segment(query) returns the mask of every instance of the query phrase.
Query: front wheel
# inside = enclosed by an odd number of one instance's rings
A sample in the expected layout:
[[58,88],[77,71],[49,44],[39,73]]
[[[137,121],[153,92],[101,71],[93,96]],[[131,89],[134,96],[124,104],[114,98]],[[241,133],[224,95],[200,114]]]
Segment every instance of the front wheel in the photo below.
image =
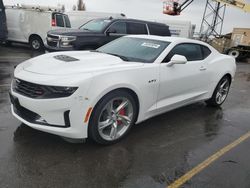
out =
[[94,109],[90,119],[89,128],[89,136],[96,142],[100,144],[112,144],[117,142],[121,139],[127,134],[134,123],[137,116],[137,109],[135,100],[132,95],[125,91],[121,90],[117,90],[108,94],[101,99],[98,103]]
[[30,45],[32,49],[33,50],[37,51],[41,51],[42,50],[44,45],[43,46],[43,42],[41,38],[37,36],[34,36],[30,38]]
[[214,106],[216,107],[222,105],[225,100],[226,100],[229,90],[231,82],[229,76],[224,76],[219,82],[216,87],[211,98],[205,102],[209,105]]

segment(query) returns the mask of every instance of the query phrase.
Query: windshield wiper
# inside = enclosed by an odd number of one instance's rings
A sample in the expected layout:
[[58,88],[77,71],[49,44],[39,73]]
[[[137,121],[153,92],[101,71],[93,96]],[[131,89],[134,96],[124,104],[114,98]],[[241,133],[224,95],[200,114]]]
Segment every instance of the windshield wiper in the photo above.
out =
[[118,57],[124,61],[130,61],[127,57],[116,54],[115,54],[104,52],[97,50],[90,50],[90,52],[94,52],[107,54]]
[[105,53],[107,54],[118,57],[124,61],[129,61],[129,59],[127,57],[116,54],[109,53]]

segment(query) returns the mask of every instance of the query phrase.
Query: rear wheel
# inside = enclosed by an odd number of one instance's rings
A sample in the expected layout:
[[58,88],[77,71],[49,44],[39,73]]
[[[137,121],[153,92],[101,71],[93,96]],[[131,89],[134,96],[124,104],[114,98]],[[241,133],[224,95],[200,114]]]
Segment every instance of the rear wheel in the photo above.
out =
[[230,81],[231,83],[229,76],[224,76],[220,81],[216,87],[211,98],[205,102],[207,103],[207,104],[211,106],[220,106],[226,99],[229,91],[230,85]]
[[236,59],[238,59],[240,56],[241,55],[239,51],[235,49],[232,49],[228,51],[228,55],[229,55],[235,58]]
[[43,43],[42,39],[38,36],[33,36],[31,37],[29,42],[32,49],[32,50],[39,51],[43,49]]
[[127,92],[122,90],[118,90],[104,96],[94,109],[90,119],[89,128],[89,136],[96,142],[102,144],[112,144],[117,142],[121,139],[127,134],[134,123],[137,116],[137,112],[136,103],[133,97]]

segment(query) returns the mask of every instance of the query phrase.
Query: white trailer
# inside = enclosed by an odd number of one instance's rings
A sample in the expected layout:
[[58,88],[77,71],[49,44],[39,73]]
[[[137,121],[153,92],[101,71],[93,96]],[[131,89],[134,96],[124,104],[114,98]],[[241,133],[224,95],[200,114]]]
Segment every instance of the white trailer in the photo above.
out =
[[37,50],[41,50],[47,35],[48,30],[70,27],[70,22],[67,15],[63,14],[58,11],[56,7],[54,8],[37,6],[27,5],[19,5],[17,6],[5,6],[7,22],[8,34],[7,42],[14,42],[29,43],[32,49]]
[[192,25],[190,21],[186,21],[172,20],[154,20],[157,22],[163,23],[169,26],[169,29],[171,33],[171,36],[180,37],[189,38],[193,38],[194,33],[195,29],[195,25]]
[[71,23],[71,27],[74,28],[78,28],[87,22],[94,19],[101,18],[110,18],[108,17],[117,18],[126,18],[126,16],[124,14],[120,13],[111,13],[99,12],[81,11],[68,11],[70,12],[65,12],[69,17]]

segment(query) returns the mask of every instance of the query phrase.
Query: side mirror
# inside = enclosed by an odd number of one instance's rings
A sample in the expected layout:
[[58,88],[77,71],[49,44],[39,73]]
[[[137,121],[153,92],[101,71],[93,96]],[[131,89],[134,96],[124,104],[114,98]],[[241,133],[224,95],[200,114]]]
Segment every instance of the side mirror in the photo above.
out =
[[169,67],[175,64],[186,64],[187,62],[187,60],[185,56],[179,55],[175,54],[177,55],[174,55],[171,59],[169,63],[167,63],[168,68]]
[[106,33],[107,35],[108,36],[113,33],[117,33],[117,31],[113,28],[109,28],[111,29],[108,29]]

